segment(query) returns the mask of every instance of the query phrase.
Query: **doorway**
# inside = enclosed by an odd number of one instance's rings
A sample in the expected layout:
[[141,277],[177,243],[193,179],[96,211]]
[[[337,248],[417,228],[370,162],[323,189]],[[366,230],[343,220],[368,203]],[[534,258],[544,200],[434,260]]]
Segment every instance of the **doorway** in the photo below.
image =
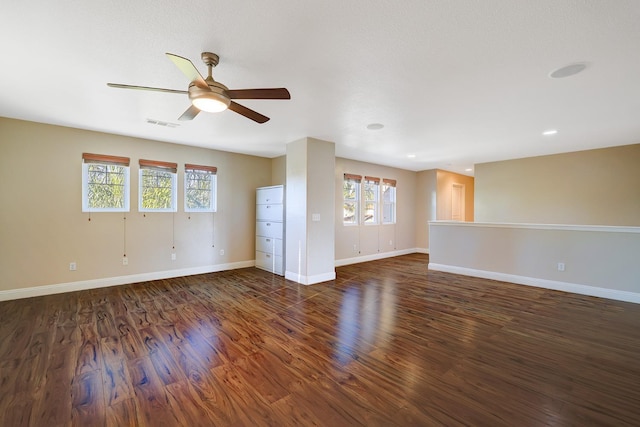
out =
[[452,200],[451,211],[451,220],[456,221],[465,221],[465,185],[463,184],[454,183],[452,186],[452,195],[451,202]]

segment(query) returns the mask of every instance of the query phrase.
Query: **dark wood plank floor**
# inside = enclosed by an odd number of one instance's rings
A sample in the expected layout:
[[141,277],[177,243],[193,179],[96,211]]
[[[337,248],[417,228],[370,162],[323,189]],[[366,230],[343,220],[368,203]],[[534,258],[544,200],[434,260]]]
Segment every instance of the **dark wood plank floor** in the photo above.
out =
[[417,254],[337,268],[337,281],[305,287],[253,268],[0,303],[0,426],[260,426],[264,425],[389,426],[398,425],[575,426],[640,425],[640,305],[428,271],[426,255]]

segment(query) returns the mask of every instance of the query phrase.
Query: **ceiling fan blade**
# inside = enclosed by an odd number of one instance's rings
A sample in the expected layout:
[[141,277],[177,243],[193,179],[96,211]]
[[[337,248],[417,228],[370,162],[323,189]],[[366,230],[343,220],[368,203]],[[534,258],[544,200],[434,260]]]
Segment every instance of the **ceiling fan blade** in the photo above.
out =
[[192,105],[178,118],[179,121],[183,121],[192,120],[200,111],[199,109]]
[[183,90],[179,90],[160,88],[140,86],[111,83],[107,83],[107,86],[115,88],[142,90],[154,91],[172,93],[184,94],[188,94],[188,92]]
[[250,119],[256,122],[261,124],[266,122],[271,119],[257,112],[239,104],[233,101],[232,100],[228,108],[233,111]]
[[204,79],[197,69],[189,59],[176,55],[170,53],[166,53],[167,57],[173,62],[188,79],[200,88],[207,89],[208,86]]
[[250,89],[228,90],[226,92],[228,96],[232,99],[291,99],[289,91],[285,88],[265,88],[263,89]]

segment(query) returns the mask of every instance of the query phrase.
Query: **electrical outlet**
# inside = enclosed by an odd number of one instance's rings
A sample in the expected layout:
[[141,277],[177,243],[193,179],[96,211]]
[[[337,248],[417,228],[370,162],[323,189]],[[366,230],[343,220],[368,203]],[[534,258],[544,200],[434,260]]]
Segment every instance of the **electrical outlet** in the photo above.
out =
[[357,250],[357,246],[355,243],[353,246],[353,251],[356,252]]
[[389,245],[393,245],[393,244],[392,240],[389,240]]
[[224,249],[220,249],[220,250],[219,252],[221,256],[225,255],[225,251]]
[[70,262],[69,266],[69,270],[71,271],[75,271],[77,270],[77,266],[76,262]]
[[561,272],[565,271],[565,263],[561,262],[560,261],[557,265],[557,266],[558,271],[562,271]]
[[177,257],[176,258],[176,253],[171,253],[171,260],[174,261],[175,261]]
[[128,259],[126,256],[122,258],[122,265],[124,265],[124,266],[128,265]]

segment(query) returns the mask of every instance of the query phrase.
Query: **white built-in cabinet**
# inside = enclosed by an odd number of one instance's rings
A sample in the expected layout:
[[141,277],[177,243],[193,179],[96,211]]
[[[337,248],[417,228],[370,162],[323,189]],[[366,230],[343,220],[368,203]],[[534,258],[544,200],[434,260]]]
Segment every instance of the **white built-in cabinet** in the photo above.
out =
[[256,194],[256,253],[255,257],[256,267],[272,272],[279,275],[283,275],[284,269],[284,235],[285,229],[284,216],[284,185],[257,188]]

